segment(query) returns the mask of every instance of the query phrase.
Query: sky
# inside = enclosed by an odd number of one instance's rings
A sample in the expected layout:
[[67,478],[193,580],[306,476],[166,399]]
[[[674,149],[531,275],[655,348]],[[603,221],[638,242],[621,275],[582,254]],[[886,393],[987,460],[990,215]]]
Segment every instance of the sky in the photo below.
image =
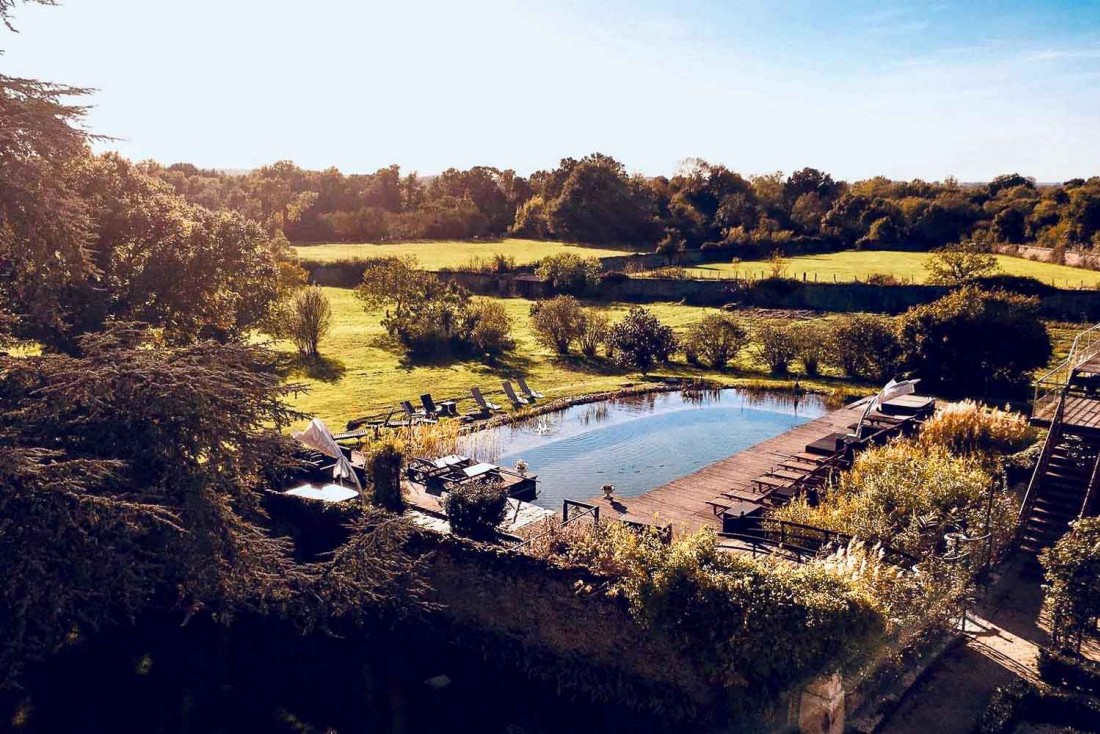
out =
[[306,168],[336,167],[348,173],[368,172],[393,163],[426,175],[479,164],[512,169],[524,175],[596,151],[615,156],[632,172],[672,175],[686,158],[701,157],[750,175],[812,166],[849,180],[879,175],[902,179],[981,181],[1011,170],[1051,182],[1100,174],[1100,0],[962,0],[955,2],[839,0],[309,0],[63,0],[60,7],[17,6],[14,21],[18,34],[0,32],[0,72],[96,88],[87,125],[117,139],[101,145],[130,157],[242,170],[287,158]]

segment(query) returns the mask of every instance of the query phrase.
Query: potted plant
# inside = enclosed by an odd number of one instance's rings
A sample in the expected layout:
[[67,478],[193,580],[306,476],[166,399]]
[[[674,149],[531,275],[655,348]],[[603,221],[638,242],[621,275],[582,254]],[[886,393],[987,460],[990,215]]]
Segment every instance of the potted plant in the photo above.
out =
[[602,486],[602,490],[606,499],[609,500],[613,499],[615,488],[613,484],[608,483]]

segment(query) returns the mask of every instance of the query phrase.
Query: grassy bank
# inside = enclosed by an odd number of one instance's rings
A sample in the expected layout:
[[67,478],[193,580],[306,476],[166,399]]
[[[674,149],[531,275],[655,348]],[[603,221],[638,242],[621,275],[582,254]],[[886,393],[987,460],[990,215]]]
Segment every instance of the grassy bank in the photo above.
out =
[[[928,275],[925,265],[932,256],[928,253],[888,251],[845,251],[834,253],[801,256],[789,258],[787,264],[790,276],[801,279],[805,273],[808,281],[839,282],[864,281],[872,274],[886,274],[906,282],[925,283]],[[1032,277],[1061,288],[1100,288],[1100,272],[1028,260],[1011,256],[997,255],[1001,273]],[[692,276],[705,278],[764,277],[768,274],[768,263],[759,261],[736,263],[717,263],[688,268]]]
[[534,263],[549,255],[571,253],[583,256],[605,257],[629,254],[631,250],[616,249],[513,238],[497,241],[432,241],[385,244],[358,243],[348,244],[325,244],[294,247],[300,259],[318,262],[327,262],[346,259],[358,259],[389,255],[415,255],[425,269],[434,270],[458,267],[468,263],[472,258],[491,259],[498,253],[513,257],[518,265]]

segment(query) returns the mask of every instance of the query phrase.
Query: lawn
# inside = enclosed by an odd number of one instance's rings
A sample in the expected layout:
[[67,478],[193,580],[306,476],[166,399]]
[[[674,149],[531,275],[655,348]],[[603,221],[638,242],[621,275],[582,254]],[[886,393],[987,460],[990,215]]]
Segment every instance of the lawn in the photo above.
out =
[[[406,398],[416,403],[419,394],[430,391],[435,400],[464,397],[458,408],[465,410],[473,408],[468,389],[476,384],[497,403],[506,403],[501,392],[501,380],[524,376],[532,387],[553,398],[614,389],[638,380],[639,376],[614,368],[601,359],[586,360],[577,355],[562,359],[535,342],[529,323],[530,300],[501,299],[512,320],[516,349],[493,365],[471,360],[432,364],[408,364],[399,345],[391,344],[379,323],[379,313],[366,313],[349,289],[324,288],[333,308],[333,329],[320,345],[324,363],[310,368],[292,363],[289,379],[305,383],[310,390],[292,399],[292,406],[306,413],[324,418],[333,427],[342,427],[349,419],[390,409]],[[769,378],[747,349],[732,372],[718,373],[691,367],[678,358],[670,365],[656,370],[660,376],[688,376],[718,378],[730,384],[756,382]],[[664,321],[679,332],[713,309],[668,303],[648,306]],[[606,308],[613,320],[619,319],[630,306],[618,304]],[[289,354],[292,348],[284,342],[276,346]],[[790,380],[776,380],[776,384],[790,384]]]
[[583,256],[598,257],[620,256],[632,252],[628,250],[522,239],[509,238],[497,241],[430,241],[387,244],[326,244],[294,247],[298,255],[303,260],[322,262],[345,259],[358,259],[388,255],[415,255],[426,270],[437,270],[443,268],[453,268],[467,264],[473,257],[488,260],[498,253],[514,257],[517,264],[523,265],[536,262],[547,256],[563,253],[571,253]]
[[[807,281],[848,282],[858,279],[863,281],[871,274],[887,274],[907,282],[924,283],[928,274],[924,264],[931,258],[930,253],[890,251],[845,251],[836,253],[792,257],[786,260],[789,276],[801,279],[805,273]],[[1001,273],[1033,277],[1062,288],[1100,288],[1100,272],[1006,256],[997,255]],[[714,263],[687,269],[696,277],[765,277],[768,273],[769,263],[760,261],[736,263]]]

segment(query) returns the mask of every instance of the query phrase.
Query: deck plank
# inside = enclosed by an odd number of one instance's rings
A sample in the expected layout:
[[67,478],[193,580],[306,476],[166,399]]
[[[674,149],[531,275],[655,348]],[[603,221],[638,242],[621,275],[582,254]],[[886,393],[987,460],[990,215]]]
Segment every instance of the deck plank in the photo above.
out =
[[768,495],[753,488],[753,480],[777,466],[790,456],[804,451],[806,445],[831,433],[846,431],[848,425],[858,420],[864,408],[863,401],[858,401],[747,448],[727,458],[707,466],[693,473],[662,485],[636,497],[617,497],[610,502],[602,496],[590,498],[584,501],[600,506],[601,515],[628,515],[649,520],[661,525],[671,524],[676,535],[693,532],[703,527],[721,530],[721,519],[707,503],[721,496],[759,501]]

